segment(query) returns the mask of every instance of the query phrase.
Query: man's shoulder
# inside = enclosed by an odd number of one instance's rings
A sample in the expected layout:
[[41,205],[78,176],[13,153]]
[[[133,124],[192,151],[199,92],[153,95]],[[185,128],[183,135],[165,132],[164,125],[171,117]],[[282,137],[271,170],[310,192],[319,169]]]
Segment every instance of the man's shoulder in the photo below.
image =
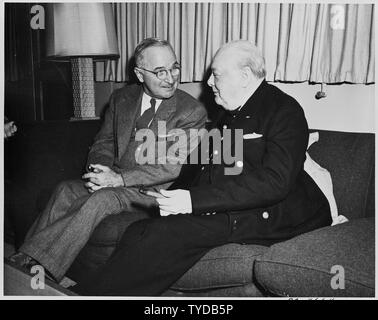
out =
[[113,99],[126,98],[136,99],[138,98],[140,94],[142,89],[141,85],[137,84],[128,84],[130,85],[126,85],[113,91],[112,96]]
[[293,97],[276,86],[271,84],[267,84],[267,94],[265,94],[265,101],[267,105],[279,107],[282,111],[290,109],[291,111],[296,110],[302,112],[303,112],[303,110],[301,106],[297,100]]
[[205,108],[203,104],[198,100],[188,93],[180,89],[177,89],[175,93],[176,99],[176,106],[177,110],[181,110],[192,111],[197,110],[201,111],[205,111]]
[[284,100],[288,100],[295,99],[287,93],[285,92],[275,85],[274,84],[266,83],[266,85],[268,93],[266,96],[267,98],[280,99]]

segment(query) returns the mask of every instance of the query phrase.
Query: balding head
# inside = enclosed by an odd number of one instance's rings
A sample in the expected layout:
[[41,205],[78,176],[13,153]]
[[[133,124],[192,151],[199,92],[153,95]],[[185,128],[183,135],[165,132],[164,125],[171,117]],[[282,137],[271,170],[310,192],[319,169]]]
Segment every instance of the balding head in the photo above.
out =
[[265,67],[265,62],[263,57],[259,49],[253,44],[249,41],[243,40],[236,40],[228,43],[222,46],[217,52],[214,58],[218,58],[224,61],[227,61],[235,64],[235,66],[241,69],[244,67],[249,67],[258,80],[259,79],[264,78],[266,74]]
[[234,110],[244,104],[249,96],[250,97],[260,84],[265,76],[265,67],[264,60],[258,49],[251,43],[247,41],[240,40],[232,42],[226,44],[219,49],[216,54],[211,65],[212,73],[208,81],[208,85],[211,86],[215,96],[216,103],[222,106],[227,110]]

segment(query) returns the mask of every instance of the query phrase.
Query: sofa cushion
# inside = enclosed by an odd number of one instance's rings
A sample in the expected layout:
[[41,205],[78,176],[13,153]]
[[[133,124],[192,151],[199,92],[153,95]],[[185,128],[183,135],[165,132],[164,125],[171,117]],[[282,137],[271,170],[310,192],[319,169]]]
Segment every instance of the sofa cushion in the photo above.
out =
[[256,245],[227,244],[223,246],[215,248],[210,251],[178,280],[171,288],[178,290],[199,290],[244,285],[252,282],[253,274],[253,264],[256,258],[268,250],[269,248],[264,246]]
[[[304,163],[304,169],[311,177],[326,197],[328,201],[331,213],[332,219],[332,225],[334,225],[348,221],[346,217],[338,214],[337,206],[333,191],[333,187],[332,178],[330,172],[326,169],[322,167],[312,159],[308,152],[306,152],[306,159]],[[312,132],[309,136],[308,148],[314,143],[319,141],[319,132]]]
[[[371,205],[369,205],[368,194],[374,194],[370,189],[375,187],[371,183],[371,179],[374,173],[374,134],[362,133],[352,133],[331,131],[319,130],[315,130],[319,132],[319,142],[312,145],[309,149],[309,153],[314,160],[321,166],[327,169],[330,173],[332,178],[334,194],[338,208],[338,213],[345,216],[349,219],[359,218],[374,215],[374,210],[371,212]],[[366,210],[370,207],[370,211]]]
[[189,290],[191,291],[185,290],[177,290],[169,289],[164,292],[161,296],[168,297],[176,297],[180,298],[187,297],[256,297],[265,297],[265,293],[260,291],[260,289],[253,283],[249,283],[247,284],[238,286],[224,287],[206,290]]
[[[254,266],[254,270],[257,282],[267,290],[280,296],[342,296],[347,297],[351,296],[366,297],[374,296],[375,279],[374,274],[375,267],[374,218],[355,219],[336,226],[322,228],[302,235],[287,241],[273,245],[268,251],[257,259]],[[344,270],[345,282],[345,289],[333,289],[330,282],[340,284],[342,273],[338,266],[342,266]]]

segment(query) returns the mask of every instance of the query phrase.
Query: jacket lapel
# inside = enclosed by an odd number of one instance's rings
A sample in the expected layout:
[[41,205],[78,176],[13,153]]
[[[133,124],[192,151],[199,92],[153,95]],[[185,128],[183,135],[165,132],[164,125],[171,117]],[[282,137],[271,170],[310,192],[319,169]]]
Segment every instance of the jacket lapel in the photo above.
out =
[[265,94],[268,87],[268,85],[264,79],[261,84],[247,101],[241,110],[237,114],[235,120],[238,124],[238,120],[245,118],[247,116],[252,117],[256,112],[262,105]]
[[126,149],[135,126],[135,119],[139,116],[138,112],[140,108],[143,92],[142,86],[138,87],[127,95],[123,95],[118,103],[116,118],[117,143],[118,147],[118,160],[120,160]]
[[[263,100],[265,95],[268,88],[268,85],[264,79],[256,90],[237,114],[232,124],[227,128],[232,129],[239,129],[248,130],[252,128],[245,128],[245,120],[250,119],[247,124],[251,126],[251,122],[254,123],[254,118],[258,109],[263,105]],[[232,137],[231,142],[226,150],[230,149],[234,150],[235,141],[234,134]],[[225,146],[222,140],[222,148],[226,147]]]
[[[158,126],[158,121],[164,121],[168,122],[169,119],[172,114],[175,113],[176,109],[176,104],[177,100],[176,95],[176,94],[169,99],[167,99],[163,100],[157,111],[155,116],[152,121],[149,127],[157,136]],[[167,122],[167,126],[168,128],[168,124]]]

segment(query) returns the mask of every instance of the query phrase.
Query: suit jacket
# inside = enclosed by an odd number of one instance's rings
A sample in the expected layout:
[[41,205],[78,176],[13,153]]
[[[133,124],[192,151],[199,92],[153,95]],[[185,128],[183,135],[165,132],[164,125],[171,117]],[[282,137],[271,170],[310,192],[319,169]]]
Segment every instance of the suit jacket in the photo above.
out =
[[[259,244],[271,244],[323,226],[332,224],[328,201],[312,179],[303,169],[308,141],[308,126],[301,106],[291,97],[274,86],[267,84],[265,79],[228,126],[229,129],[243,129],[243,160],[237,164],[243,169],[239,175],[225,175],[224,168],[235,165],[217,164],[209,164],[201,167],[195,181],[189,188],[191,196],[194,215],[228,212],[243,236],[242,241]],[[217,124],[222,126],[222,122]]]
[[[106,112],[104,122],[89,152],[87,164],[96,163],[108,166],[122,175],[126,187],[139,186],[155,186],[166,187],[178,176],[181,169],[181,164],[162,163],[161,158],[169,157],[169,154],[159,154],[156,149],[154,164],[136,165],[131,168],[123,167],[121,161],[122,157],[125,153],[129,144],[130,138],[134,132],[136,120],[140,115],[140,108],[143,92],[142,86],[138,85],[130,85],[115,91],[111,96],[108,110]],[[200,129],[204,127],[207,118],[207,114],[205,109],[198,101],[188,94],[178,89],[171,98],[163,100],[158,109],[154,118],[149,126],[156,138],[154,147],[157,148],[158,144],[166,143],[166,150],[169,150],[169,141],[158,140],[158,121],[165,121],[167,132],[174,129],[182,129],[181,133],[186,139],[178,139],[179,143],[186,143],[188,147],[186,153],[183,152],[179,155],[185,159],[187,155],[192,149],[196,147],[195,141],[190,141],[189,129],[194,128]]]

